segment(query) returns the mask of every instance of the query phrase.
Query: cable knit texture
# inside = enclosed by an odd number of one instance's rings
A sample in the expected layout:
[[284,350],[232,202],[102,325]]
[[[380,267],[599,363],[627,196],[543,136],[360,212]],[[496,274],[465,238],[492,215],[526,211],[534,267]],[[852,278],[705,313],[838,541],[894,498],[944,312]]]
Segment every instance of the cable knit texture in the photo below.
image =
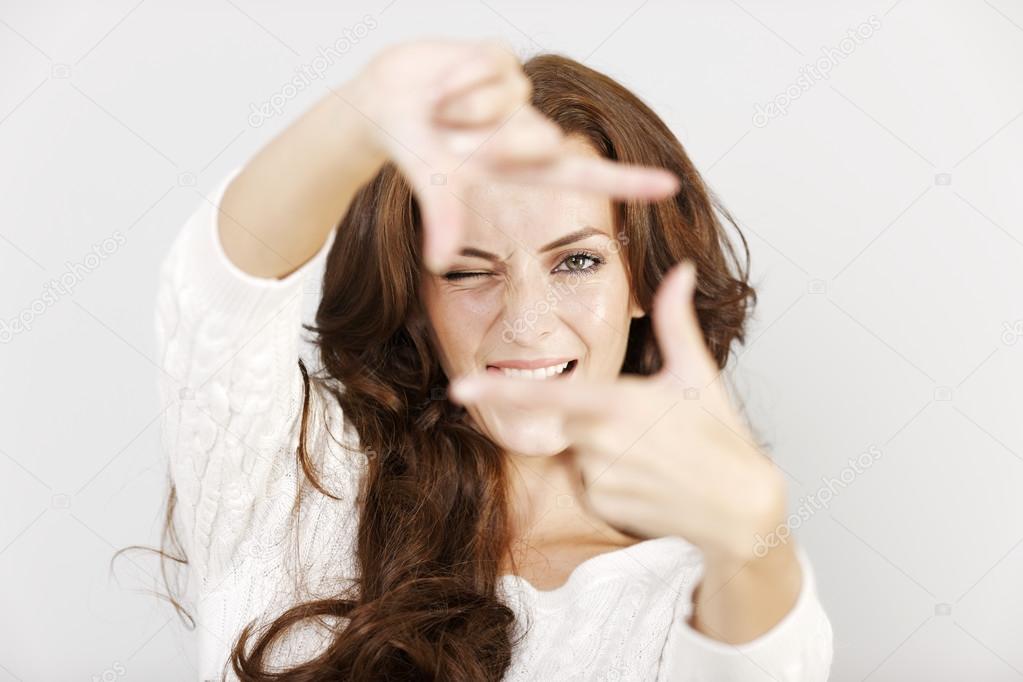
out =
[[[189,560],[189,603],[197,621],[200,680],[220,679],[239,631],[252,620],[265,624],[297,602],[336,595],[351,584],[357,570],[354,553],[360,483],[367,463],[337,404],[317,381],[311,381],[309,450],[326,485],[341,501],[321,495],[305,482],[296,458],[302,405],[302,378],[298,367],[304,290],[315,263],[326,256],[334,234],[311,260],[283,279],[265,279],[245,274],[225,256],[217,231],[218,205],[237,168],[220,183],[210,201],[203,201],[176,237],[161,266],[155,323],[162,370],[159,386],[163,406],[162,441],[179,498],[175,521]],[[804,578],[796,606],[773,628],[754,641],[734,647],[706,637],[688,625],[692,593],[702,574],[700,551],[681,538],[667,536],[603,554],[582,562],[559,589],[541,592],[519,576],[503,576],[499,595],[515,612],[527,638],[516,650],[505,680],[825,681],[833,657],[831,625],[817,597],[812,566],[801,546],[797,551]],[[327,630],[311,624],[291,633],[273,652],[274,665],[287,666],[313,657],[331,637]],[[294,521],[293,504],[301,494],[301,515]]]

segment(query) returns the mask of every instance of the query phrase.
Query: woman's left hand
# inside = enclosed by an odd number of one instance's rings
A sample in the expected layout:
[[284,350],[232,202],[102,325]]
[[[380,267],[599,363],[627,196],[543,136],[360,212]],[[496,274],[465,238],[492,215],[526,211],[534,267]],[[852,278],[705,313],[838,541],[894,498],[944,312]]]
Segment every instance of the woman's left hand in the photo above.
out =
[[663,279],[654,301],[653,322],[663,361],[662,370],[649,377],[623,376],[606,385],[574,380],[533,381],[488,375],[466,377],[452,384],[452,397],[462,403],[486,403],[543,410],[560,415],[583,477],[587,500],[593,511],[614,526],[643,537],[681,536],[721,562],[740,565],[756,557],[757,538],[767,536],[785,520],[785,487],[780,471],[752,442],[751,435],[729,400],[720,371],[704,341],[693,302],[696,272],[690,262],[675,266]]

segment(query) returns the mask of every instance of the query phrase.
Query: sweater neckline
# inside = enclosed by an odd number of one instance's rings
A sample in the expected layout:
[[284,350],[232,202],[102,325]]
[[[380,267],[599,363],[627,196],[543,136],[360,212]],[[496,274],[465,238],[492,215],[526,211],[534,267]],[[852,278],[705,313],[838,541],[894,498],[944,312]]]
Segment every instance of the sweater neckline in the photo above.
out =
[[[661,551],[677,543],[679,551],[694,547],[682,538],[674,536],[662,536],[641,541],[628,546],[595,555],[578,564],[570,573],[566,581],[559,586],[548,590],[540,590],[520,575],[509,573],[498,576],[507,589],[516,584],[521,588],[521,592],[531,597],[533,601],[551,603],[560,602],[573,597],[585,585],[592,584],[595,579],[618,576],[641,574],[654,571],[658,566],[663,565],[665,554]],[[668,559],[673,560],[677,558],[674,553],[668,553]]]

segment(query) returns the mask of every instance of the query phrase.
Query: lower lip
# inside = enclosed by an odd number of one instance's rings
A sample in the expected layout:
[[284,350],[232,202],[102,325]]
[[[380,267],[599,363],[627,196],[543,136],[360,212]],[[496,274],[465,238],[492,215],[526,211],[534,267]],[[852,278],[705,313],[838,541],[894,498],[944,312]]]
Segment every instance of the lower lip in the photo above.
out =
[[[577,366],[578,362],[577,360],[571,360],[565,370],[564,370],[559,374],[543,379],[544,380],[550,380],[567,378],[571,374]],[[499,368],[487,365],[486,372],[504,376],[503,371]]]

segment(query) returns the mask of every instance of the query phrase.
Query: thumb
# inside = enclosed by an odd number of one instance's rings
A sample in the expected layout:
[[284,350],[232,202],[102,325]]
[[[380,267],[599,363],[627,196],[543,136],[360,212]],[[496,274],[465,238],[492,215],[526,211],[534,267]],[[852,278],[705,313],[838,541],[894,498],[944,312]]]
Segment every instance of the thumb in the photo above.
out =
[[447,184],[449,177],[442,174],[434,174],[431,178],[431,184],[423,186],[418,190],[423,236],[423,263],[431,272],[438,273],[450,263],[460,242],[464,215],[463,208],[455,192],[456,188]]
[[685,260],[672,268],[663,279],[655,296],[653,307],[653,326],[663,360],[662,372],[666,372],[690,386],[703,388],[713,381],[717,373],[717,365],[707,347],[696,313],[694,299],[697,270],[691,260]]

